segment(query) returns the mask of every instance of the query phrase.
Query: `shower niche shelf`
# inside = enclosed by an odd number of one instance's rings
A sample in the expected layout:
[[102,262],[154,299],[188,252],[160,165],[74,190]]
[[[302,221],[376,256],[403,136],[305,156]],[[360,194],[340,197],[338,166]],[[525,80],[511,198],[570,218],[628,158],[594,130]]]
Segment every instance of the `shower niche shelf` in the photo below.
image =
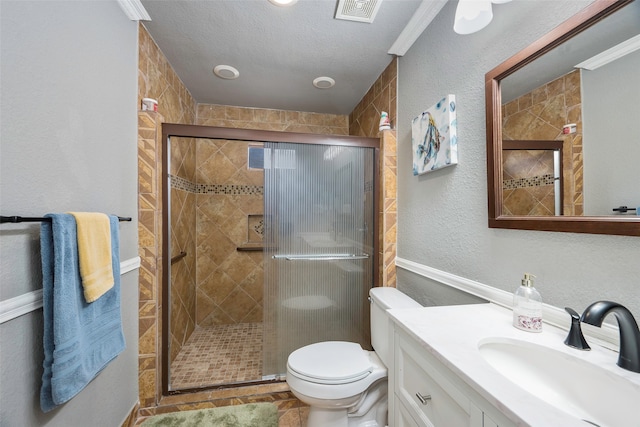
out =
[[237,246],[237,251],[261,251],[265,250],[263,241],[264,233],[264,218],[263,214],[249,214],[247,217],[247,241],[244,243]]

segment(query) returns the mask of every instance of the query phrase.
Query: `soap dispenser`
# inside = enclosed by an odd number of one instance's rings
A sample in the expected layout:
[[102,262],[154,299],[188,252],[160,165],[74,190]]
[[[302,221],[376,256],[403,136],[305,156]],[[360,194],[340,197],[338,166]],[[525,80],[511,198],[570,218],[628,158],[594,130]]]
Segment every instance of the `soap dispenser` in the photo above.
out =
[[542,299],[540,294],[533,285],[533,279],[535,276],[525,272],[522,283],[514,293],[513,314],[513,326],[519,329],[530,332],[542,332]]

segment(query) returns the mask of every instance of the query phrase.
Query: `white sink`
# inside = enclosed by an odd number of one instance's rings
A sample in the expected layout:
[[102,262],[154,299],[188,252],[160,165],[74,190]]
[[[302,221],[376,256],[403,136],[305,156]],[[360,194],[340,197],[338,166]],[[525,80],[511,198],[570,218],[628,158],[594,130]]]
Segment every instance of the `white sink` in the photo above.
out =
[[[585,426],[594,425],[605,427],[639,426],[640,420],[640,386],[614,373],[569,354],[541,345],[509,338],[485,338],[479,342],[478,347],[481,355],[491,366],[508,379],[540,399],[577,418],[586,421]],[[617,357],[612,351],[611,358]]]

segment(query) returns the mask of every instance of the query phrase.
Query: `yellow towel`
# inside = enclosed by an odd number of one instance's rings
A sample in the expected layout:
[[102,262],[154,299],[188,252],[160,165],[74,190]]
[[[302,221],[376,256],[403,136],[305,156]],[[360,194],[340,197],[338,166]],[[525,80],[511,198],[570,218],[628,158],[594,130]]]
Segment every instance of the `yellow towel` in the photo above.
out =
[[106,214],[86,212],[68,212],[76,218],[78,250],[80,271],[85,298],[88,303],[96,300],[114,286],[114,279],[112,265],[110,223],[109,218]]

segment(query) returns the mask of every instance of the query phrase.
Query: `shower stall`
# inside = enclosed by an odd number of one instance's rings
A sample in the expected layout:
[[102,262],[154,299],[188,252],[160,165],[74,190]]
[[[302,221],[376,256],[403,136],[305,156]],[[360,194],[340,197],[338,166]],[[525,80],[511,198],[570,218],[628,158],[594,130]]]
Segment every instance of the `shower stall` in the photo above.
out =
[[378,233],[379,139],[246,130],[185,125],[163,124],[163,329],[162,358],[164,395],[197,389],[280,381],[285,377],[287,354],[302,346],[324,340],[349,340],[369,349],[368,290],[377,283]]

